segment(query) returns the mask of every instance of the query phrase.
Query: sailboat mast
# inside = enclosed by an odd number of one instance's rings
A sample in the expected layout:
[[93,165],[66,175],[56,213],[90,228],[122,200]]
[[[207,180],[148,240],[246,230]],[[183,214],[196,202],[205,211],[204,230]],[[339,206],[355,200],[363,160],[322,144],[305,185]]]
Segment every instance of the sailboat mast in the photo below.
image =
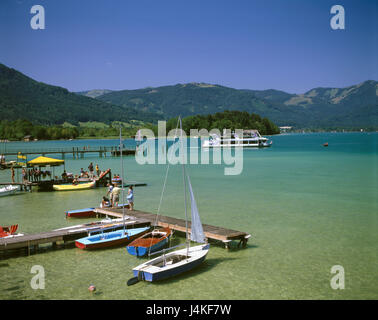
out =
[[120,124],[120,150],[121,168],[121,176],[122,194],[122,208],[123,226],[123,231],[125,235],[125,224],[124,203],[124,179],[123,174],[124,170],[123,165],[123,158],[122,153],[123,155],[122,138],[122,127]]
[[186,152],[186,150],[184,150],[183,139],[183,133],[181,115],[179,118],[180,122],[181,136],[182,158],[182,168],[183,176],[184,192],[185,212],[185,217],[186,231],[186,235],[187,253],[187,257],[189,252],[189,247],[190,243],[188,235],[188,225],[187,208],[187,204],[186,185],[186,178],[185,165],[185,161],[184,152]]

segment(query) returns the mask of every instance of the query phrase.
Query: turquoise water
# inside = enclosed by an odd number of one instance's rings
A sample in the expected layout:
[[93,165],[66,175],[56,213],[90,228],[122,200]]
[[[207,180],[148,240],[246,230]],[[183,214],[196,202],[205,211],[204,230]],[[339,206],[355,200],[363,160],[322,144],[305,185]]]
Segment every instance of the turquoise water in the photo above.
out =
[[[125,282],[132,277],[131,268],[147,260],[128,255],[125,247],[91,252],[83,251],[74,247],[52,250],[46,247],[42,253],[0,260],[0,299],[378,299],[378,273],[378,133],[323,133],[319,134],[290,134],[271,137],[274,142],[270,149],[244,150],[244,165],[242,175],[224,176],[225,165],[187,165],[203,223],[244,231],[252,235],[246,249],[236,249],[236,241],[230,250],[226,250],[220,245],[213,245],[205,262],[198,269],[178,277],[155,284],[141,283],[128,287]],[[106,189],[100,188],[77,192],[34,192],[0,199],[0,225],[19,223],[20,232],[30,233],[49,230],[92,220],[65,220],[64,211],[98,205]],[[124,157],[125,179],[148,183],[147,187],[135,187],[135,209],[157,212],[166,166],[162,165],[138,165],[133,157]],[[171,166],[162,211],[166,215],[183,218],[183,193],[180,166]],[[111,157],[99,158],[94,154],[81,159],[66,158],[67,171],[78,173],[81,167],[87,168],[90,161],[104,169],[110,167],[114,173],[120,173],[120,159]],[[21,143],[8,143],[6,148],[28,148],[89,145],[118,145],[116,140],[86,140]],[[330,285],[331,267],[339,264],[345,269],[345,290],[333,290]],[[42,265],[45,270],[45,290],[33,290],[29,284],[33,276],[30,272],[32,265]],[[0,181],[10,181],[10,171],[0,171]],[[90,283],[98,287],[95,295],[87,291]],[[183,242],[183,238],[176,235],[173,243]],[[330,143],[328,148],[321,146],[325,142]],[[131,140],[126,145],[134,145]]]

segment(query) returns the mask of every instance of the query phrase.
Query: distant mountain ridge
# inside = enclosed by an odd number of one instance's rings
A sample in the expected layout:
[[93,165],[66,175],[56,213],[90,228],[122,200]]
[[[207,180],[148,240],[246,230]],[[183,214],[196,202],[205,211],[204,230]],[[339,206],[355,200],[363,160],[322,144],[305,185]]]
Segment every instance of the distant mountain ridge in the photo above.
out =
[[0,108],[1,120],[27,119],[38,124],[61,124],[67,122],[76,125],[80,122],[96,121],[109,124],[113,121],[131,122],[133,120],[156,123],[158,119],[169,119],[179,115],[183,116],[212,114],[229,110],[245,111],[266,117],[279,126],[289,125],[298,128],[347,128],[370,127],[378,128],[378,81],[370,80],[344,88],[314,88],[303,94],[292,94],[273,89],[263,90],[236,89],[214,84],[200,83],[190,83],[130,90],[115,91],[104,89],[97,89],[73,93],[63,88],[36,81],[13,69],[0,64]]
[[78,94],[93,98],[95,98],[99,96],[104,95],[104,94],[112,92],[114,90],[102,89],[94,89],[92,90],[85,91],[79,92],[75,92]]
[[143,111],[155,113],[166,119],[180,115],[185,116],[200,114],[211,114],[228,110],[236,110],[252,112],[267,117],[279,125],[289,125],[299,127],[339,127],[378,126],[378,81],[369,80],[359,84],[343,88],[314,88],[303,94],[292,94],[273,89],[263,90],[235,89],[218,85],[202,83],[192,83],[133,90],[114,91],[95,97],[99,100],[119,105],[123,107],[133,107]]

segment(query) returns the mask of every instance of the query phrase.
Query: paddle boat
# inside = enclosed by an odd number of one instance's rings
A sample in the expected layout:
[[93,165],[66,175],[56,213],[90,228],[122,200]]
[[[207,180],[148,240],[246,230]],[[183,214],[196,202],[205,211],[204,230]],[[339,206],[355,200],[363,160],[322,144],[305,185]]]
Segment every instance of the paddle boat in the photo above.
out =
[[141,257],[146,255],[152,252],[154,252],[162,248],[167,245],[173,233],[173,230],[169,228],[162,228],[158,229],[155,229],[152,231],[133,241],[127,246],[127,250],[129,254]]
[[94,181],[87,183],[71,184],[67,184],[53,185],[53,189],[56,191],[74,191],[85,190],[90,189],[95,187],[95,181]]

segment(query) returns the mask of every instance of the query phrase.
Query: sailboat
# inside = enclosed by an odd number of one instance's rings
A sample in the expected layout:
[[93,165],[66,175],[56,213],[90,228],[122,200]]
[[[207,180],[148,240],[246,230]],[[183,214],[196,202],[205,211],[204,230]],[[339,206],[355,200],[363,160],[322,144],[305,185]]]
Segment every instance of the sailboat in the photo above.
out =
[[[185,168],[184,157],[182,163],[185,209],[186,233],[186,248],[167,253],[163,250],[152,254],[163,253],[162,255],[158,257],[141,264],[133,269],[134,278],[132,278],[128,281],[128,285],[133,284],[140,280],[150,281],[151,282],[166,279],[190,270],[200,265],[205,259],[209,250],[209,245],[206,241],[198,210],[189,177],[186,172]],[[188,183],[191,203],[191,226],[190,239],[189,236],[187,210],[186,183]],[[182,143],[183,139],[182,134],[182,125],[181,116],[179,118],[181,133],[181,146],[183,147]],[[191,247],[190,247],[190,240],[197,242],[203,244]],[[183,245],[179,245],[168,249],[169,250]]]
[[[125,208],[124,205],[122,208],[123,230],[119,230],[107,232],[103,232],[114,227],[106,228],[102,228],[99,230],[92,230],[88,237],[86,237],[76,240],[75,243],[76,247],[83,249],[95,249],[108,247],[121,245],[126,244],[130,242],[139,237],[145,233],[150,229],[149,227],[135,228],[126,230],[125,223],[125,216],[124,212]],[[120,126],[120,135],[121,167],[122,165],[121,171],[122,179],[123,181],[123,172],[122,145],[122,132]],[[124,188],[122,184],[122,199],[124,204]],[[98,234],[92,235],[95,232]]]

